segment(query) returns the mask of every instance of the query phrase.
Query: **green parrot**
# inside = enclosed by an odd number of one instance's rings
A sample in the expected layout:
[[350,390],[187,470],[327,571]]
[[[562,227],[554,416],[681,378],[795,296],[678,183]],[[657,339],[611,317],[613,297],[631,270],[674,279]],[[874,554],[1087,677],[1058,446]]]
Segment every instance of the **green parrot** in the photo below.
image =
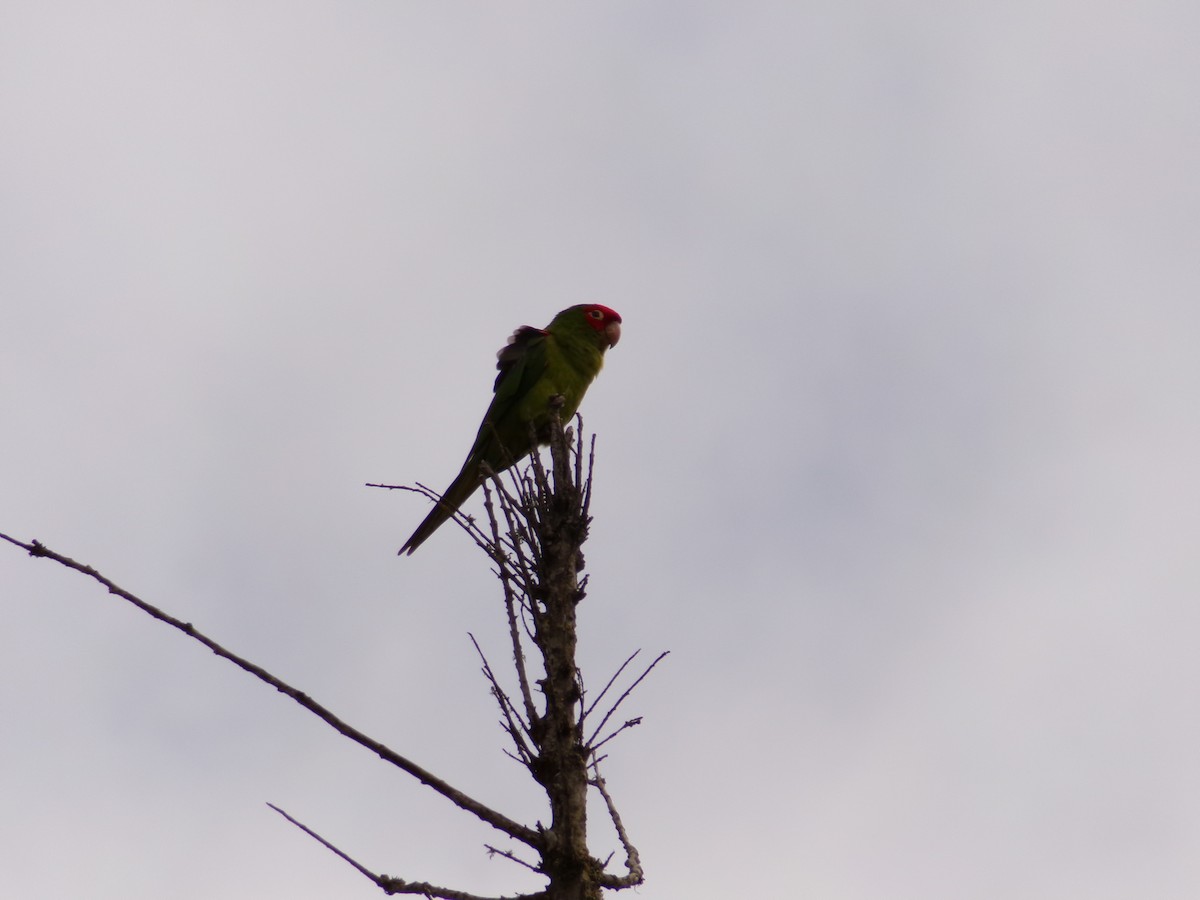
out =
[[599,304],[583,304],[561,311],[544,330],[526,326],[517,329],[497,355],[499,372],[494,385],[494,397],[485,414],[472,447],[460,471],[437,504],[399,551],[400,555],[411,554],[463,504],[485,480],[487,469],[499,473],[532,452],[531,425],[540,444],[548,441],[549,398],[561,394],[564,402],[559,414],[564,422],[575,414],[586,391],[602,367],[604,351],[618,343],[622,318],[614,310]]

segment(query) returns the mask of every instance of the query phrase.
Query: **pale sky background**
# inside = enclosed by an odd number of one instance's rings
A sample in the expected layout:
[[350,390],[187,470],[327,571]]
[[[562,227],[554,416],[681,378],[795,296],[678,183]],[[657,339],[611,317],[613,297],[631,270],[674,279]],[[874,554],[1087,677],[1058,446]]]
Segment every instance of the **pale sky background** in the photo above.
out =
[[[598,685],[632,649],[673,654],[628,705],[645,723],[612,745],[607,777],[648,872],[638,898],[881,900],[1194,898],[1200,884],[1200,415],[1200,100],[1200,7],[1193,2],[805,3],[21,2],[0,7],[0,529],[82,560],[304,689],[361,728],[488,803],[529,822],[545,814],[532,787],[508,758],[466,631],[505,660],[500,597],[483,558],[452,528],[403,561],[394,553],[428,508],[417,496],[365,489],[364,481],[448,483],[489,399],[495,353],[510,332],[581,301],[605,302],[624,315],[624,336],[582,408],[600,443],[588,598],[581,610],[584,675]],[[0,895],[23,900],[243,900],[381,896],[366,880],[266,808],[279,803],[376,870],[489,895],[534,889],[540,882],[481,848],[499,836],[256,681],[75,574],[0,546]],[[612,844],[597,815],[596,850]]]

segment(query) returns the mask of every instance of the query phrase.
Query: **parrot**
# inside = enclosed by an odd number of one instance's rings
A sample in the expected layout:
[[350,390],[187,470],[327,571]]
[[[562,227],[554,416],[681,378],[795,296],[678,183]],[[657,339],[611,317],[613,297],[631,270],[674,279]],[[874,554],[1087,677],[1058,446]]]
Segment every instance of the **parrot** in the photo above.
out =
[[500,473],[532,452],[531,427],[539,444],[549,441],[550,399],[558,394],[564,399],[559,414],[564,422],[574,416],[586,391],[602,367],[604,352],[618,343],[621,332],[622,317],[612,309],[598,304],[581,304],[563,310],[543,329],[525,325],[516,330],[497,354],[498,373],[493,388],[494,395],[461,470],[434,507],[399,551],[399,555],[412,554],[480,487],[489,472]]

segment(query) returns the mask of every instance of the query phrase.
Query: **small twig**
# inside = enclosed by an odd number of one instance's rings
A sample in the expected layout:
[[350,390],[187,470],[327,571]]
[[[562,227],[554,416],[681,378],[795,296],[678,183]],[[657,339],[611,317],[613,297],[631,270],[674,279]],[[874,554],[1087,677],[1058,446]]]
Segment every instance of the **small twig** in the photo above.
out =
[[492,693],[500,707],[506,723],[505,729],[510,736],[523,763],[528,766],[534,754],[525,742],[524,736],[530,734],[530,725],[521,718],[520,714],[514,707],[511,700],[501,687],[485,655],[473,634],[467,633],[482,662],[484,674],[491,686]]
[[294,818],[284,810],[268,802],[266,805],[302,831],[348,863],[362,874],[377,884],[381,884],[381,876],[377,875],[319,834]]
[[669,655],[669,651],[663,651],[622,694],[605,715],[586,743],[591,746],[608,721],[622,703],[631,693],[665,657]]
[[[473,517],[464,513],[459,509],[451,509],[447,507],[451,519],[468,534],[477,546],[487,552],[490,557],[494,555],[492,546],[485,533],[478,525]],[[418,494],[430,500],[436,505],[441,505],[444,498],[442,494],[417,481],[414,485],[394,485],[379,483],[366,483],[365,486],[390,490],[399,490]]]
[[[581,415],[577,412],[573,419],[577,425],[575,446],[574,449],[574,474],[573,481],[575,485],[580,485],[584,484],[582,477],[582,453],[584,424]],[[594,442],[596,436],[592,435],[592,441]]]
[[[523,499],[527,483],[515,469],[508,470],[508,477],[512,480],[514,495],[504,485],[499,474],[494,473],[484,482],[485,502],[494,541],[512,550],[501,563],[498,559],[496,573],[502,581],[511,634],[515,630],[514,615],[518,607],[520,624],[529,640],[535,641],[530,619],[535,614],[532,597],[536,594],[536,579],[531,569],[531,559],[526,551],[533,539],[517,520],[518,514],[524,515],[527,505]],[[518,631],[514,636],[514,656],[529,721],[536,721],[537,715],[532,698],[523,649]],[[493,490],[500,503],[510,538],[502,538],[492,504]],[[520,571],[513,571],[514,563]]]
[[[584,495],[581,504],[581,513],[585,521],[590,521],[590,504],[593,492],[593,484],[596,443],[596,436],[594,433],[591,437],[587,468],[587,476],[584,482]],[[582,443],[578,451],[582,454]]]
[[[527,500],[528,484],[522,474],[515,467],[506,471],[512,483],[511,492],[505,485],[502,477],[504,473],[489,473],[489,478],[484,484],[485,492],[490,487],[495,490],[499,499],[509,537],[505,543],[511,548],[519,573],[520,592],[526,598],[520,602],[523,608],[532,609],[532,598],[536,593],[536,577],[534,572],[540,550],[536,542],[536,516]],[[531,456],[537,459],[536,449]],[[525,518],[525,523],[520,522],[521,517]]]
[[500,534],[496,517],[492,493],[487,480],[482,484],[484,495],[484,506],[487,514],[491,539],[491,551],[490,555],[497,567],[496,574],[501,578],[506,590],[506,596],[510,592],[512,575],[509,566],[509,560],[506,548],[508,544]]
[[504,850],[485,844],[485,848],[491,856],[500,856],[527,868],[536,873],[540,874],[544,874],[543,869],[539,866],[522,859],[510,851]]
[[[537,721],[537,711],[533,702],[523,647],[520,638],[516,609],[518,601],[513,582],[513,575],[509,567],[507,558],[497,558],[497,564],[503,591],[513,653],[514,665],[516,670],[527,722],[531,724]],[[498,522],[495,514],[491,491],[487,482],[484,483],[485,505],[494,541],[498,544],[500,540]],[[523,557],[519,550],[513,549],[523,566]],[[509,503],[501,503],[507,516]]]
[[594,752],[624,731],[635,726],[640,725],[642,721],[642,717],[637,717],[625,722],[611,733],[601,740],[593,744],[589,745],[589,749]]
[[550,435],[551,455],[553,471],[555,493],[562,491],[572,492],[575,484],[570,479],[569,456],[569,439],[566,433],[570,426],[558,427],[560,420],[560,412],[563,402],[561,396],[551,398],[550,404],[552,421],[555,427],[551,428]]
[[[539,504],[537,479],[530,476],[530,470],[542,466],[540,452],[534,452],[531,456],[531,469],[523,472],[520,477],[513,476],[517,494],[512,507],[506,514],[514,534],[520,534],[525,551],[517,554],[525,580],[525,591],[529,598],[532,610],[536,612],[536,599],[539,595],[540,587],[537,577],[542,568],[543,550],[540,541],[544,511]],[[524,518],[524,525],[518,518]]]
[[[517,554],[518,535],[507,509],[513,501],[500,479],[499,474],[494,471],[484,462],[482,468],[484,475],[482,486],[484,493],[484,504],[489,516],[489,525],[493,541],[498,551],[510,551]],[[509,536],[502,534],[495,516],[492,494],[493,490],[501,500],[501,508],[507,519]]]
[[580,716],[579,723],[582,728],[584,722],[624,670],[641,652],[640,648],[632,653],[620,666],[612,676],[596,698],[587,707]]

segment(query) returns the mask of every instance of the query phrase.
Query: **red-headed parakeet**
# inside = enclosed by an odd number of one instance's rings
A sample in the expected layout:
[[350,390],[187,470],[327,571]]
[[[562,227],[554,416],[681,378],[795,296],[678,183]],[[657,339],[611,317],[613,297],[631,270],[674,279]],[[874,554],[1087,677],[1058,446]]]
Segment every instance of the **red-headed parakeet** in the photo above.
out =
[[465,502],[484,481],[488,469],[498,473],[532,452],[531,425],[539,443],[546,443],[550,414],[548,406],[550,398],[560,394],[564,401],[559,413],[564,422],[575,414],[588,387],[601,369],[605,350],[619,342],[621,317],[610,308],[596,304],[576,305],[559,313],[544,330],[525,325],[515,331],[504,348],[499,351],[493,400],[484,416],[473,445],[457,477],[445,491],[443,497],[398,552],[410,555]]

